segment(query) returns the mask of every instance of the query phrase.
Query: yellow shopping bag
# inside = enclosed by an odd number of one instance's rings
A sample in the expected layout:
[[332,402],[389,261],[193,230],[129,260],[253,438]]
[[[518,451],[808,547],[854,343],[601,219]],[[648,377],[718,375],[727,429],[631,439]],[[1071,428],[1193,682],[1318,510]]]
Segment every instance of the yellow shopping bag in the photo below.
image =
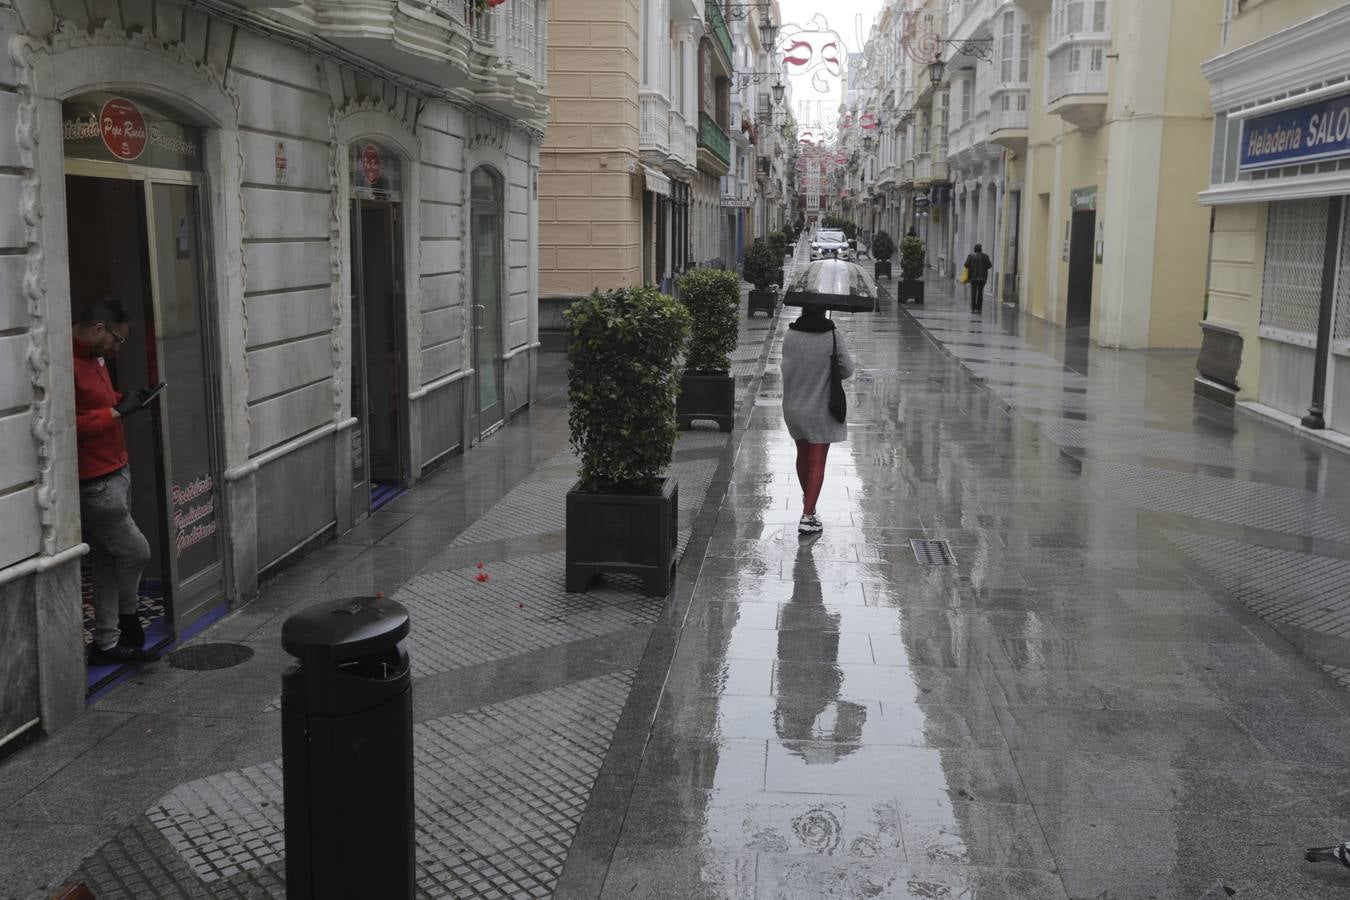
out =
[[959,282],[963,284],[969,283],[969,271],[967,266],[963,266],[959,276]]

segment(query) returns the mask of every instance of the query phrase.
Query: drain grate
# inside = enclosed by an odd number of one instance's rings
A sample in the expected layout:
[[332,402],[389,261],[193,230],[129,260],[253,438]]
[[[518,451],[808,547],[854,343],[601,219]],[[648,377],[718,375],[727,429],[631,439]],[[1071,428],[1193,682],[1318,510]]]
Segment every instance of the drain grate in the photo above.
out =
[[955,564],[955,560],[947,540],[911,539],[910,544],[917,562],[921,565],[950,566]]
[[253,649],[245,645],[232,643],[207,643],[178,650],[170,654],[168,660],[171,667],[185,670],[202,671],[223,669],[235,666],[249,660],[254,654]]

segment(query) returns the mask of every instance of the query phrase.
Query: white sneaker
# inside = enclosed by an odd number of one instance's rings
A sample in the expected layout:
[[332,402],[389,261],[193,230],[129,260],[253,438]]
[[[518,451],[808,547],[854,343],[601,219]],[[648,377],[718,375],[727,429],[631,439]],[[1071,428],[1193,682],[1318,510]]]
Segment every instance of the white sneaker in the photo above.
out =
[[813,515],[803,515],[799,522],[799,534],[818,533],[823,531],[823,524],[817,516]]

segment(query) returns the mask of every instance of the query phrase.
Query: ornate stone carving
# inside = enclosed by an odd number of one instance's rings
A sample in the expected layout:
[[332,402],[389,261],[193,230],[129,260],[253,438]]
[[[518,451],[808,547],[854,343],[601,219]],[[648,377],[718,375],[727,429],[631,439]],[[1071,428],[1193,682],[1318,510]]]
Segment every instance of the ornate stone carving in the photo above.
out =
[[465,148],[470,151],[482,147],[492,148],[500,152],[505,152],[511,128],[505,121],[476,112],[467,115]]

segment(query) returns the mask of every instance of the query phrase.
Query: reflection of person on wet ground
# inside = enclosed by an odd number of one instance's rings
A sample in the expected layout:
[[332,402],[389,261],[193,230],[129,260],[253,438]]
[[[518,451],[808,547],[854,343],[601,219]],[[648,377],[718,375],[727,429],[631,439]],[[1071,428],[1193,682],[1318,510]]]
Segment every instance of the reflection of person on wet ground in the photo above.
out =
[[[793,594],[788,604],[783,608],[779,627],[776,730],[781,740],[809,742],[787,748],[809,763],[830,764],[857,749],[867,714],[866,706],[839,699],[844,677],[838,666],[839,616],[825,607],[811,542],[800,545],[793,568]],[[818,651],[805,663],[791,648],[800,646],[803,639],[811,640]]]
[[783,389],[783,414],[790,435],[797,443],[796,471],[803,490],[803,510],[798,531],[804,534],[820,532],[824,527],[816,512],[816,503],[822,488],[829,445],[847,439],[846,426],[834,418],[829,410],[831,358],[837,347],[843,378],[851,377],[854,366],[845,336],[836,330],[834,322],[829,319],[823,306],[808,303],[798,319],[791,323],[783,344],[781,368]]

